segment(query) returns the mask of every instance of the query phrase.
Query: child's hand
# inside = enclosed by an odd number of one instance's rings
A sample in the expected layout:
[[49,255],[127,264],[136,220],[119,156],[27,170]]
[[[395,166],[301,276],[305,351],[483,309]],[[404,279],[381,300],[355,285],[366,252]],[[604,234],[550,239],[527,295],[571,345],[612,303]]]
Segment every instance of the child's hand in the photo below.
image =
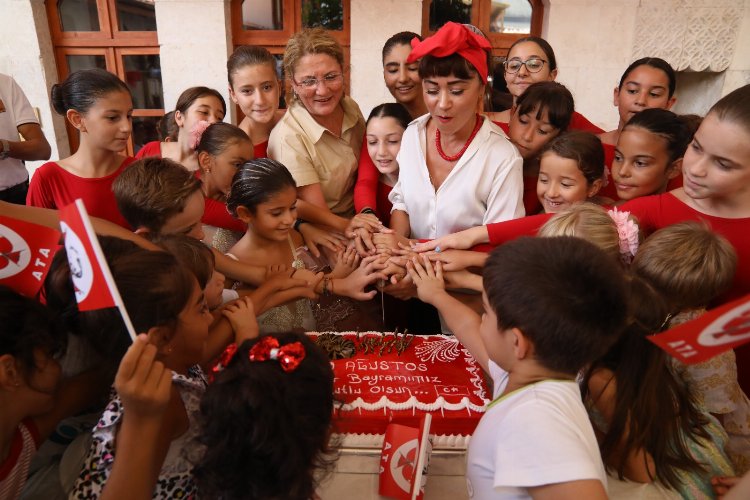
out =
[[369,233],[380,231],[383,227],[382,223],[374,214],[356,214],[350,221],[344,233],[350,238],[354,237],[355,229],[364,229]]
[[406,245],[410,243],[409,239],[393,232],[381,232],[373,234],[373,239],[377,252],[381,254],[391,254],[395,250],[400,248],[399,243]]
[[290,277],[303,280],[307,283],[308,286],[314,289],[322,280],[325,274],[321,272],[315,273],[306,269],[295,269],[292,273]]
[[351,233],[353,236],[352,244],[350,245],[355,247],[360,257],[364,258],[377,252],[372,236],[372,233],[363,228],[357,228]]
[[400,242],[398,243],[399,248],[393,250],[392,255],[396,256],[405,257],[408,261],[413,257],[418,255],[418,253],[411,249],[411,244],[407,244]]
[[476,266],[477,262],[476,252],[449,249],[439,252],[431,252],[424,254],[433,262],[442,262],[444,271],[459,271],[467,268]]
[[361,259],[355,248],[349,248],[344,251],[338,252],[336,256],[336,262],[331,273],[330,273],[329,277],[334,278],[344,278],[353,272],[359,265]]
[[270,280],[275,276],[283,273],[287,270],[287,266],[283,264],[274,264],[266,266],[266,280]]
[[146,335],[142,334],[137,336],[135,340],[123,357],[115,377],[114,386],[121,399],[127,418],[131,419],[146,420],[155,419],[160,421],[167,407],[170,398],[171,380],[172,372],[160,362],[156,361],[157,349],[155,345],[149,343]]
[[227,304],[222,310],[222,315],[228,319],[235,334],[235,342],[239,345],[245,340],[256,338],[259,334],[259,329],[252,301],[250,297],[246,296]]
[[288,302],[302,298],[307,298],[313,300],[318,298],[315,289],[323,277],[323,273],[317,273],[315,282],[311,284],[302,279],[293,278],[287,275],[280,275],[271,280],[266,282],[260,287],[249,295],[252,298],[256,314],[261,314],[269,309]]
[[741,477],[734,477],[718,476],[711,479],[711,484],[714,492],[718,499],[720,499],[735,485],[740,481]]
[[386,280],[387,276],[381,272],[387,265],[377,256],[371,256],[362,260],[361,265],[353,272],[345,278],[332,281],[332,292],[341,296],[347,296],[356,300],[367,300],[373,298],[378,291],[374,290],[365,293],[364,288],[373,283],[379,280]]
[[[443,267],[444,273],[443,277],[447,288],[456,289],[468,289],[477,291],[481,293],[483,289],[482,277],[467,270],[445,272],[445,267]],[[439,260],[437,264],[441,263]]]
[[385,261],[387,267],[381,271],[389,277],[389,281],[383,284],[384,287],[388,283],[395,284],[399,282],[404,279],[407,275],[406,262],[401,264],[397,261],[391,259]]
[[417,294],[419,299],[427,303],[432,303],[435,297],[445,292],[445,285],[443,277],[442,263],[438,261],[433,268],[433,264],[424,255],[421,260],[415,257],[407,265],[407,271],[417,287]]
[[299,231],[302,235],[306,246],[314,257],[319,258],[321,254],[318,246],[326,247],[334,253],[343,250],[347,241],[346,237],[339,233],[325,230],[317,227],[313,224],[309,223],[299,225]]
[[425,252],[431,250],[445,250],[450,248],[459,249],[467,249],[478,244],[489,241],[488,231],[486,226],[478,226],[455,233],[449,234],[430,241],[413,245],[413,250],[417,252]]

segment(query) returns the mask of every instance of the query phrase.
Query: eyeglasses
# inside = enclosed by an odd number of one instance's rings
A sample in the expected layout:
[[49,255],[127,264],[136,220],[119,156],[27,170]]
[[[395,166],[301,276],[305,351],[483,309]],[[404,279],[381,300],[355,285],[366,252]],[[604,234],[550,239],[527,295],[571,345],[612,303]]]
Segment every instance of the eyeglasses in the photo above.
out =
[[509,60],[503,63],[506,72],[511,73],[516,73],[520,70],[522,66],[525,66],[528,72],[533,73],[539,72],[547,61],[537,58],[530,58],[529,60],[523,61],[516,59]]
[[343,73],[330,73],[326,75],[321,79],[318,79],[314,77],[307,78],[299,82],[293,80],[295,84],[296,84],[308,90],[311,90],[317,87],[322,82],[327,88],[333,88],[339,85],[342,81]]

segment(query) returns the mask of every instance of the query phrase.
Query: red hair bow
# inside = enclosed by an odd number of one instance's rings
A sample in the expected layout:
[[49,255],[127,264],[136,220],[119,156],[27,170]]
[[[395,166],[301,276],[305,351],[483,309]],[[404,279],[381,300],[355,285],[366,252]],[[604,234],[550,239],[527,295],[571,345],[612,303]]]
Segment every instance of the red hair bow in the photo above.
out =
[[249,351],[249,360],[255,362],[260,362],[270,360],[278,360],[281,367],[287,373],[295,370],[304,359],[306,354],[304,347],[300,341],[290,343],[280,347],[278,339],[271,336],[266,336],[256,343]]
[[475,67],[484,83],[487,83],[488,73],[487,55],[491,50],[491,46],[487,39],[473,32],[464,25],[453,22],[447,22],[432,36],[421,42],[415,37],[412,41],[412,50],[406,61],[411,63],[427,55],[438,57],[446,57],[457,53]]

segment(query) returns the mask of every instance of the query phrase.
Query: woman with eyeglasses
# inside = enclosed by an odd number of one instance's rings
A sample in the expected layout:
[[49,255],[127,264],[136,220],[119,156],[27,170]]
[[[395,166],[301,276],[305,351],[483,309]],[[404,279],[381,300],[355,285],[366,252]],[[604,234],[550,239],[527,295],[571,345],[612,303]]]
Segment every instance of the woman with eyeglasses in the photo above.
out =
[[[506,60],[503,65],[504,75],[508,90],[513,99],[514,107],[517,99],[527,87],[536,82],[549,81],[554,81],[558,73],[557,63],[553,49],[547,41],[539,37],[529,36],[517,40],[510,47]],[[593,124],[581,114],[574,112],[569,128],[573,130],[582,130],[596,134],[600,134],[604,131]],[[495,122],[504,124],[509,123],[511,115],[511,109],[500,112],[486,114]]]
[[344,57],[342,48],[336,40],[322,29],[314,28],[301,31],[290,38],[285,49],[283,65],[290,89],[287,93],[288,110],[271,132],[268,144],[268,156],[282,163],[291,173],[297,185],[299,219],[311,221],[343,233],[351,233],[355,227],[376,230],[381,226],[373,214],[361,214],[352,220],[354,214],[353,191],[365,128],[365,121],[357,103],[344,94]]

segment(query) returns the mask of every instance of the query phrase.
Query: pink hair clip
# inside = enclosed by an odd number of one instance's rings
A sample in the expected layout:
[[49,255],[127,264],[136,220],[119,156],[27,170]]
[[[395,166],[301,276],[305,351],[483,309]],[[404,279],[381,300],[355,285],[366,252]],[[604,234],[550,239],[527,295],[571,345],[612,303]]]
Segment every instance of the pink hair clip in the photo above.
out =
[[205,131],[211,124],[207,120],[202,120],[196,123],[195,123],[190,131],[190,148],[194,150],[197,148]]
[[616,224],[619,238],[620,253],[628,264],[635,255],[639,246],[639,237],[640,233],[638,225],[630,218],[630,212],[624,211],[619,211],[615,208],[607,212]]

